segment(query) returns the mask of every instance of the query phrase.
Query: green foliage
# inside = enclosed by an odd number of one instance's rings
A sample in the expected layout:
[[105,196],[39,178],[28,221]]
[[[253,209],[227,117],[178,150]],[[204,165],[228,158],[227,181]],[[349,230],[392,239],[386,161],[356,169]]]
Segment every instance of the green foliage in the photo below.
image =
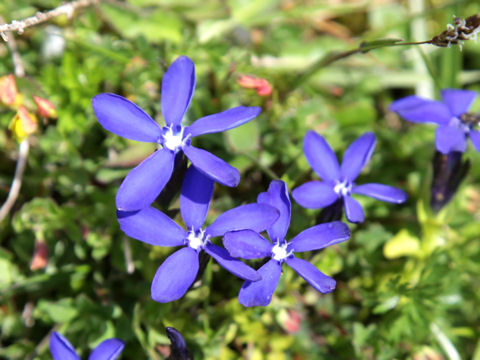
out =
[[[387,110],[391,100],[414,93],[417,86],[457,86],[479,91],[480,46],[472,42],[465,43],[464,50],[421,47],[430,71],[421,71],[414,63],[423,59],[413,47],[385,46],[416,39],[411,27],[412,19],[426,25],[428,39],[442,31],[453,14],[464,17],[480,11],[475,1],[436,1],[420,15],[410,13],[404,2],[356,2],[300,1],[129,0],[122,2],[108,2],[79,12],[71,19],[59,18],[29,29],[16,37],[28,77],[17,82],[21,94],[43,96],[55,104],[59,119],[39,122],[40,130],[31,137],[31,149],[20,195],[8,217],[0,225],[0,359],[49,359],[47,336],[53,329],[66,335],[84,357],[102,340],[114,336],[126,341],[123,359],[165,359],[169,343],[163,328],[173,326],[183,334],[196,359],[403,359],[452,358],[451,347],[463,358],[480,359],[480,295],[478,279],[480,275],[480,155],[470,147],[466,154],[473,164],[469,175],[453,201],[437,216],[427,210],[434,130],[428,125],[411,125]],[[262,114],[252,122],[222,135],[201,136],[196,143],[237,167],[243,175],[239,187],[233,189],[217,186],[207,222],[231,207],[256,200],[272,178],[284,179],[291,189],[315,178],[302,153],[304,132],[312,129],[324,135],[340,158],[349,142],[366,131],[375,131],[379,142],[370,163],[358,179],[359,183],[380,182],[405,189],[411,196],[406,204],[400,206],[358,197],[366,212],[366,223],[351,226],[352,239],[326,250],[305,255],[314,265],[337,280],[337,290],[325,296],[317,292],[286,267],[270,307],[244,309],[235,298],[242,283],[212,262],[183,299],[164,305],[150,299],[150,284],[156,270],[173,249],[153,247],[128,238],[120,231],[115,215],[114,195],[125,174],[152,151],[152,145],[127,141],[102,129],[95,118],[89,101],[99,92],[113,92],[131,99],[161,123],[160,82],[167,66],[180,54],[188,55],[196,63],[197,79],[196,93],[186,117],[186,122],[239,105],[262,105]],[[5,199],[14,173],[17,144],[6,129],[15,112],[2,107],[0,113],[1,127],[0,198]],[[55,0],[7,0],[0,3],[0,12],[6,20],[20,19],[61,4]],[[239,74],[250,74],[268,79],[273,88],[272,96],[262,97],[236,83]],[[319,211],[303,209],[293,203],[291,237],[314,223]],[[306,74],[311,65],[331,53],[359,48],[362,52]],[[48,266],[33,271],[30,265],[36,242],[44,242],[48,249]],[[47,31],[54,24],[67,45],[57,53],[45,54],[52,40]],[[14,71],[6,45],[0,43],[0,76]],[[179,221],[177,201],[167,211]],[[298,87],[292,88],[301,75],[305,78]]]

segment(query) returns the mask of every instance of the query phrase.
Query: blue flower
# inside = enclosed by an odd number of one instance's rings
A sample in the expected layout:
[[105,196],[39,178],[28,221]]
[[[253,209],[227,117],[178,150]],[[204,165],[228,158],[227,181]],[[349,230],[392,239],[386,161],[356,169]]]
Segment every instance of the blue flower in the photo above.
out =
[[181,298],[193,283],[199,270],[199,253],[203,251],[215,259],[220,265],[233,274],[245,280],[256,281],[261,278],[256,271],[240,261],[234,258],[223,248],[215,245],[209,240],[214,237],[222,236],[229,231],[244,229],[250,229],[256,231],[263,231],[278,218],[278,210],[266,204],[250,204],[239,206],[220,215],[211,225],[204,227],[204,223],[213,193],[214,182],[193,166],[189,166],[183,182],[180,197],[180,211],[188,230],[184,230],[171,219],[160,211],[152,207],[147,207],[141,210],[133,212],[117,212],[120,227],[128,236],[152,245],[163,246],[184,246],[167,258],[157,271],[151,286],[151,294],[153,299],[158,302],[168,302]]
[[390,105],[389,109],[397,113],[407,120],[416,123],[433,123],[438,124],[435,135],[436,149],[443,154],[447,154],[453,151],[461,152],[465,152],[467,145],[467,138],[470,137],[472,143],[477,151],[480,152],[480,132],[473,128],[479,125],[480,119],[477,114],[468,113],[468,110],[477,96],[477,93],[473,91],[457,89],[445,89],[441,91],[442,102],[433,100],[426,99],[416,96],[410,96],[397,100]]
[[[66,338],[57,332],[53,332],[50,337],[49,345],[51,354],[54,360],[80,360],[80,358],[71,344]],[[93,350],[87,360],[115,360],[120,354],[124,347],[124,343],[120,340],[115,338],[111,338],[103,341]]]
[[370,132],[365,133],[353,142],[347,149],[344,154],[342,163],[340,168],[334,152],[322,136],[310,130],[305,136],[303,148],[307,161],[322,181],[313,181],[305,183],[292,191],[292,195],[296,202],[306,208],[319,208],[334,204],[337,200],[342,199],[348,221],[354,223],[364,222],[364,215],[361,205],[350,194],[362,194],[383,201],[395,203],[403,203],[408,197],[402,190],[389,186],[375,183],[356,185],[355,180],[373,153],[376,141],[375,135]]
[[246,281],[239,292],[239,302],[246,307],[255,306],[265,306],[269,304],[278,283],[281,273],[281,267],[284,262],[294,270],[320,293],[327,293],[333,291],[336,285],[336,281],[321,272],[315,266],[304,260],[296,257],[294,253],[321,249],[348,239],[351,234],[346,224],[338,221],[314,226],[305,230],[296,236],[288,243],[285,238],[290,224],[291,212],[291,205],[286,184],[282,181],[275,180],[271,182],[267,192],[258,195],[258,204],[268,204],[274,206],[280,213],[278,220],[266,230],[272,242],[271,242],[252,230],[245,230],[229,232],[224,236],[223,244],[232,256],[247,259],[252,259],[268,257],[271,259],[258,270],[262,279],[256,282]]
[[118,209],[129,211],[138,210],[150,205],[156,198],[169,180],[173,171],[175,154],[183,152],[192,163],[202,172],[220,184],[233,187],[239,183],[240,173],[221,159],[206,151],[195,147],[191,145],[191,139],[202,134],[221,132],[237,127],[255,118],[262,110],[258,107],[248,107],[240,106],[215,114],[200,118],[189,127],[181,123],[193,95],[195,84],[195,70],[193,62],[183,55],[172,63],[163,77],[162,84],[161,102],[162,114],[167,125],[162,128],[154,120],[135,104],[118,95],[106,93],[95,96],[92,100],[92,106],[99,122],[106,129],[125,138],[139,141],[156,143],[161,147],[131,171],[124,180],[119,189],[116,196],[116,204]]

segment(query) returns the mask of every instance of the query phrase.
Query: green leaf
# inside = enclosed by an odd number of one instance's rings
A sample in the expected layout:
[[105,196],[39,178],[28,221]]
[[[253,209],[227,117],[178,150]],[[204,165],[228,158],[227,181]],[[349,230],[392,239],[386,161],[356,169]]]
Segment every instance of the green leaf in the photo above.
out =
[[77,306],[71,298],[65,298],[55,302],[44,300],[39,301],[39,302],[35,309],[35,317],[54,323],[64,323],[69,322],[75,318],[78,314],[78,310]]
[[256,121],[250,121],[250,122],[229,131],[225,133],[226,138],[228,143],[235,152],[247,152],[254,151],[259,149],[259,130]]

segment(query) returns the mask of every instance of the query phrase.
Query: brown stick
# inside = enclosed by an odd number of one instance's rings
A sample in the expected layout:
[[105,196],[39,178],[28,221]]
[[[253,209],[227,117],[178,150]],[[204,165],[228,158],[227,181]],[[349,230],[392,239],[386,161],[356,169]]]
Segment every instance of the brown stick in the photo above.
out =
[[[0,209],[0,222],[7,216],[14,204],[19,194],[22,182],[23,175],[26,165],[29,149],[29,141],[27,137],[19,144],[19,152],[13,181],[6,200]],[[14,72],[17,77],[25,77],[25,71],[22,59],[18,51],[17,44],[13,35],[9,33],[8,35],[5,35],[9,41],[8,42],[8,46],[10,50],[14,67]],[[4,19],[0,17],[0,22]]]
[[6,43],[9,39],[10,40],[6,33],[10,32],[17,32],[18,34],[22,34],[26,28],[45,22],[53,18],[61,15],[65,15],[70,19],[73,15],[74,11],[80,8],[89,6],[95,4],[100,0],[77,0],[67,3],[65,3],[56,8],[46,12],[37,12],[35,15],[22,20],[13,20],[11,23],[7,24],[0,25],[0,35]]

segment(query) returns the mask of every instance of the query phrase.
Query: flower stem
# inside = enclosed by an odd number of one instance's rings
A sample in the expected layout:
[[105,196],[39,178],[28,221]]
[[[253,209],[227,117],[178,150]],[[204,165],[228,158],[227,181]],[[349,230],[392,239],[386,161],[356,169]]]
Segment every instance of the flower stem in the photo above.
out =
[[288,89],[292,91],[298,87],[319,70],[332,64],[333,63],[359,53],[366,53],[372,50],[386,47],[401,46],[407,46],[418,45],[431,44],[431,40],[412,42],[403,42],[399,39],[381,39],[373,41],[367,42],[362,42],[357,48],[342,52],[330,52],[316,61],[295,79]]

